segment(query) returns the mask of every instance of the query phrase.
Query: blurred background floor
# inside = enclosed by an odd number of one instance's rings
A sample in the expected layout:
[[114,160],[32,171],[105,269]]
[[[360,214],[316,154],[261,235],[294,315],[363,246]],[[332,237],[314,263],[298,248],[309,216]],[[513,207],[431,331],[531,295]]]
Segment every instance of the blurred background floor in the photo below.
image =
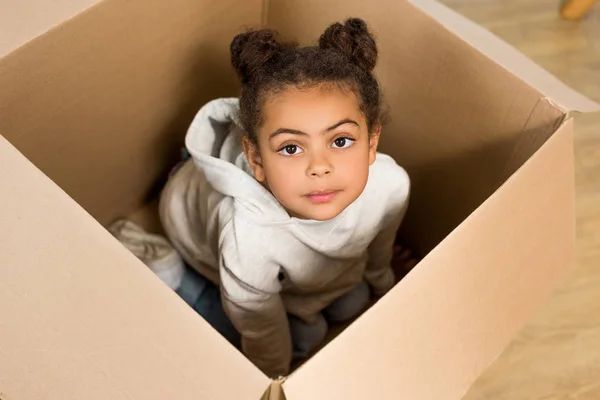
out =
[[[600,113],[576,115],[575,152],[576,156],[577,252],[576,268],[571,275],[503,353],[474,384],[465,399],[470,400],[494,399],[498,400],[545,399],[600,399]],[[560,20],[558,0],[440,0],[446,5],[485,27],[515,47],[570,86],[595,100],[600,102],[600,2],[579,22]]]

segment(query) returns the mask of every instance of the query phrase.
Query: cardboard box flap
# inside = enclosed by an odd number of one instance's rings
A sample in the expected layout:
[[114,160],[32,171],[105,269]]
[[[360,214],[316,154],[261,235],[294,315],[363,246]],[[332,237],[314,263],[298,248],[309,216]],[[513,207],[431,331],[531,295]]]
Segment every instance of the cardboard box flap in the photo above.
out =
[[446,6],[435,1],[429,0],[409,0],[412,4],[439,22],[447,29],[488,57],[539,91],[559,106],[566,111],[572,111],[591,112],[600,110],[600,105],[578,92],[568,87],[553,75],[535,63],[520,52],[481,26],[455,12]]
[[11,146],[4,138],[0,137],[0,285],[0,390],[3,399],[33,400],[50,397],[58,399],[191,399],[260,399],[271,381],[237,351],[79,206]]
[[574,211],[573,128],[569,119],[530,160],[457,228],[387,295],[336,339],[291,376],[283,385],[288,400],[321,398],[326,399],[457,399],[464,395],[472,383],[499,354],[573,263],[574,243]]
[[35,38],[45,33],[88,8],[103,0],[54,0],[50,2],[46,0],[30,0],[24,1],[0,0],[0,57],[5,56]]

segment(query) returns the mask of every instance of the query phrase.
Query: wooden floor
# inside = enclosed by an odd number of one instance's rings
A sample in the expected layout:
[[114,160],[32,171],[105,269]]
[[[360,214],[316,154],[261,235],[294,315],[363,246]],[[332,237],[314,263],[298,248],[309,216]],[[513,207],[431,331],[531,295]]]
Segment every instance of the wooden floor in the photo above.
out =
[[[576,116],[577,228],[578,252],[576,270],[513,342],[479,379],[465,398],[469,400],[493,399],[498,400],[545,399],[600,399],[600,114]],[[482,25],[517,48],[572,87],[600,102],[600,3],[580,23],[561,21],[558,16],[558,0],[440,0],[445,4]]]

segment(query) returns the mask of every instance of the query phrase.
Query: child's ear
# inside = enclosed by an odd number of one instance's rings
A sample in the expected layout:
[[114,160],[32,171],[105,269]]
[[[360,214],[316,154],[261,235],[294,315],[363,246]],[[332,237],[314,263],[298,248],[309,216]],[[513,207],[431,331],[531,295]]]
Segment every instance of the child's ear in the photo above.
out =
[[373,127],[369,140],[369,165],[371,165],[375,162],[376,158],[377,149],[381,132],[381,124],[377,124]]
[[266,178],[262,161],[257,145],[252,143],[248,136],[243,136],[243,150],[253,171],[255,179],[263,184]]

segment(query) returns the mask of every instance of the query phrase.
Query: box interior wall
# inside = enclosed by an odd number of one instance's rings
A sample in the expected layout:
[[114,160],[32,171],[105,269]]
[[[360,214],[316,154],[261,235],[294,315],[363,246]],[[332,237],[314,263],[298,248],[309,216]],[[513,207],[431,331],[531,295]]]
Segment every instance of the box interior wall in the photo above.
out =
[[[271,1],[264,5],[258,0],[245,2],[176,0],[172,3],[109,0],[101,3],[91,12],[56,28],[54,32],[19,49],[0,64],[0,86],[18,79],[24,82],[0,93],[0,129],[10,142],[104,225],[119,217],[134,215],[148,226],[157,227],[151,207],[144,208],[155,199],[168,172],[176,162],[187,126],[200,106],[211,98],[238,95],[239,86],[229,63],[228,45],[234,35],[246,27],[268,26],[304,44],[313,44],[328,24],[355,15],[365,18],[378,38],[380,56],[377,74],[382,86],[389,123],[385,126],[380,151],[390,154],[408,171],[412,181],[411,205],[401,233],[404,242],[425,256],[530,157],[547,139],[563,119],[565,114],[544,99],[542,95],[447,31],[441,25],[406,2],[373,1],[370,7],[363,7],[359,1],[344,2],[339,8],[316,1]],[[120,18],[114,19],[116,7]]]

